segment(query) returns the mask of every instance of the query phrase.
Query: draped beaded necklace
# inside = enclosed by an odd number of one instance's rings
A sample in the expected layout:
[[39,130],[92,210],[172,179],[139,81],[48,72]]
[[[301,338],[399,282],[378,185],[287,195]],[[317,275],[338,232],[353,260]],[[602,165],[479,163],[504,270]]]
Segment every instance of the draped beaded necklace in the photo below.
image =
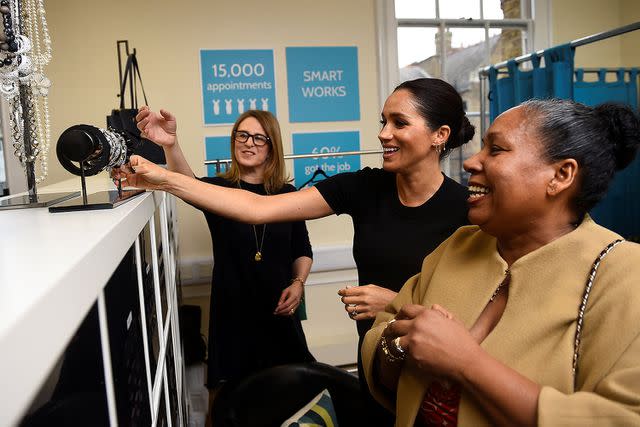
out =
[[[48,174],[47,159],[51,134],[50,129],[50,115],[48,101],[48,92],[52,82],[44,75],[43,69],[51,60],[51,41],[45,15],[44,0],[0,0],[0,12],[3,22],[2,31],[0,31],[0,92],[10,105],[9,123],[14,154],[23,165],[40,160],[41,173],[36,182],[42,182]],[[25,113],[28,118],[28,129],[29,140],[25,141],[25,124],[23,119]]]

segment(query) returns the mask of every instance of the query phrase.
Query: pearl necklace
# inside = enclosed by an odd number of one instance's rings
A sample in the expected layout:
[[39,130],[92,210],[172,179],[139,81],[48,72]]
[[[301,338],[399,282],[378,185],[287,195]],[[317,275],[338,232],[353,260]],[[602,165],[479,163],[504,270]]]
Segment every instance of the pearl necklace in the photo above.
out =
[[[44,75],[43,69],[51,60],[51,41],[45,15],[44,0],[0,0],[0,12],[3,16],[4,32],[0,33],[0,93],[8,101],[10,108],[10,126],[14,153],[23,166],[39,159],[41,175],[36,178],[36,183],[42,182],[48,174],[48,154],[51,137],[50,124],[50,114],[48,102],[48,92],[52,82]],[[28,118],[28,150],[25,144],[24,113]],[[25,99],[21,99],[21,85],[24,89],[22,93]],[[22,20],[22,34],[18,34]]]
[[[42,141],[40,158],[41,176],[37,178],[36,182],[42,182],[48,174],[48,155],[51,135],[50,126],[50,114],[48,102],[48,94],[51,83],[44,73],[44,67],[50,63],[52,56],[51,40],[46,19],[44,0],[24,0],[26,14],[25,18],[26,36],[32,41],[32,54],[33,72],[30,76],[29,91],[34,107],[33,121],[30,120],[30,130],[35,141]],[[37,98],[42,98],[42,106],[41,108]]]

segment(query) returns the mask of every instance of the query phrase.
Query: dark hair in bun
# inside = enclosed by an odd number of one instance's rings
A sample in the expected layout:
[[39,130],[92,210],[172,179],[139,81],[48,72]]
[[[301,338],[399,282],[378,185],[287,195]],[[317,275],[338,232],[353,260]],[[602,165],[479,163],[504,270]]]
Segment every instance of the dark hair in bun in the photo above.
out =
[[475,128],[469,121],[464,111],[462,99],[456,90],[448,83],[442,80],[433,78],[422,78],[403,82],[395,88],[394,92],[402,89],[410,92],[420,115],[424,118],[431,129],[435,130],[444,125],[448,125],[452,131],[440,156],[442,158],[449,154],[453,149],[461,146],[471,140],[475,133]]
[[612,145],[613,153],[615,157],[616,165],[616,170],[621,170],[627,167],[634,159],[640,143],[640,128],[638,124],[638,116],[632,109],[623,105],[610,103],[606,103],[595,107],[595,111],[601,118],[604,122],[604,127],[608,129],[609,137],[609,141]]
[[602,104],[594,108],[570,100],[549,99],[545,100],[529,100],[522,104],[526,113],[534,117],[534,125],[544,145],[547,158],[552,162],[573,157],[578,162],[580,169],[579,182],[580,188],[574,200],[574,207],[580,215],[587,212],[603,198],[616,171],[623,169],[634,160],[640,144],[640,121],[636,112],[626,105],[610,103]]

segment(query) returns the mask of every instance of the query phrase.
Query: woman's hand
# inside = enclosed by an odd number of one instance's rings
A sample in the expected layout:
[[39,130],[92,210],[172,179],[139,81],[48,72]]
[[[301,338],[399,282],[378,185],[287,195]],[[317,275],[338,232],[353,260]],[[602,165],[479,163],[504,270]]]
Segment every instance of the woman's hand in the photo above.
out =
[[394,299],[397,293],[385,288],[371,284],[370,283],[369,285],[350,287],[338,290],[338,294],[342,297],[341,302],[345,305],[345,310],[351,318],[355,320],[374,319],[379,311],[383,311],[386,306]]
[[112,179],[116,180],[121,179],[126,179],[128,186],[147,189],[165,189],[168,182],[168,176],[171,172],[137,155],[130,156],[129,163],[112,170],[111,175]]
[[137,127],[141,132],[141,137],[148,139],[161,146],[169,148],[175,145],[177,138],[176,134],[177,128],[176,118],[168,111],[161,109],[159,113],[153,111],[147,106],[142,106],[136,116]]
[[289,286],[283,290],[274,313],[275,315],[284,316],[290,316],[294,314],[301,301],[303,294],[303,284],[299,281],[296,280]]
[[473,362],[475,354],[481,349],[477,341],[465,327],[463,323],[447,310],[435,303],[430,309],[417,305],[404,305],[396,317],[397,321],[388,327],[390,340],[400,335],[400,345],[419,368],[432,374],[450,378],[460,382],[463,380],[463,370],[468,364]]

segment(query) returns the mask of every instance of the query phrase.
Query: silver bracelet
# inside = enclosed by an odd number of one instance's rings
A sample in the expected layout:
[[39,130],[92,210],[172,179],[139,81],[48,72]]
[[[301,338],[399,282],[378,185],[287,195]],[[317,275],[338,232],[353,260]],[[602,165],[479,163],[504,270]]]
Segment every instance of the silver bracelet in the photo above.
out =
[[381,348],[388,362],[394,363],[395,362],[404,360],[406,356],[406,353],[399,344],[400,337],[398,337],[393,340],[395,348],[401,354],[398,356],[394,355],[389,348],[385,335],[386,328],[397,319],[394,318],[389,321],[383,330],[381,335],[380,342]]
[[396,337],[393,341],[394,346],[397,352],[398,353],[402,355],[400,357],[404,358],[406,354],[405,351],[400,344],[400,337]]

